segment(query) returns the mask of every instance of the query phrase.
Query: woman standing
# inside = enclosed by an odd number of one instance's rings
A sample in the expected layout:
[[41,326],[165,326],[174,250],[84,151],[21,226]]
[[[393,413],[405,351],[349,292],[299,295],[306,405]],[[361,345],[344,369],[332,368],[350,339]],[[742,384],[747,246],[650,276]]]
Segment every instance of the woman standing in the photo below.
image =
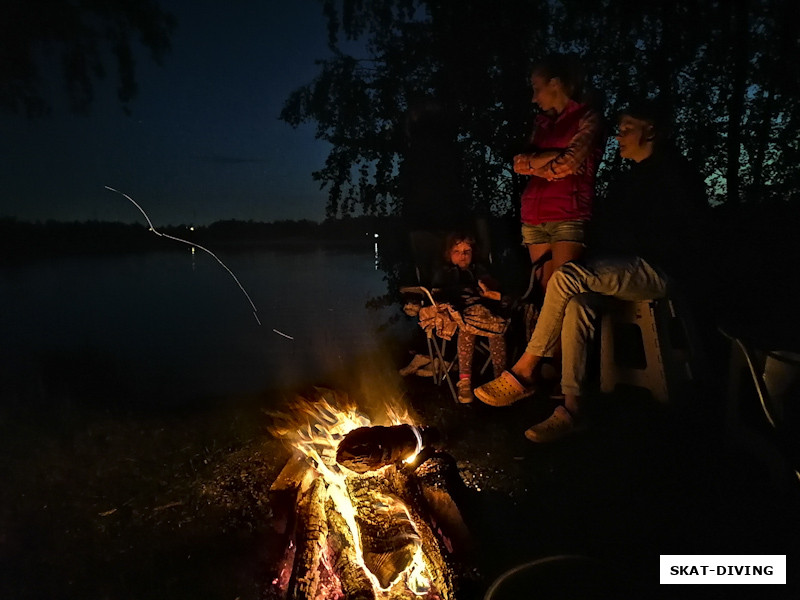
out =
[[586,224],[591,217],[595,191],[595,178],[605,143],[605,137],[601,114],[585,99],[585,75],[577,58],[571,55],[552,55],[537,63],[531,74],[532,100],[543,112],[536,118],[529,151],[514,157],[514,172],[531,177],[521,197],[522,241],[529,251],[532,262],[537,265],[549,252],[552,258],[545,261],[539,281],[543,292],[553,271],[568,261],[579,259],[583,253]]

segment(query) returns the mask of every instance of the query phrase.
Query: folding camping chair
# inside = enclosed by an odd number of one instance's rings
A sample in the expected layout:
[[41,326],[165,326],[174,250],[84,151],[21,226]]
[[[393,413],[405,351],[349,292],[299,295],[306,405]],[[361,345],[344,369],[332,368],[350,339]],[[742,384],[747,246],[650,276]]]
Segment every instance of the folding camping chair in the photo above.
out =
[[[450,374],[458,357],[448,358],[447,351],[448,341],[454,339],[461,327],[465,326],[482,331],[484,330],[474,319],[456,312],[436,300],[437,290],[432,288],[430,283],[433,279],[433,274],[443,261],[444,235],[437,235],[428,231],[412,233],[410,237],[412,252],[415,262],[415,273],[417,280],[417,285],[399,288],[402,295],[416,295],[421,301],[421,311],[436,314],[437,329],[430,328],[430,320],[424,325],[430,363],[434,381],[438,384],[446,380],[455,401],[459,400]],[[488,247],[488,228],[477,223],[479,247],[478,260],[488,263],[493,261]],[[496,331],[488,331],[475,334],[480,337],[475,346],[475,350],[486,353],[486,357],[480,369],[481,374],[485,373],[492,361],[489,345],[484,338],[488,335],[497,335]],[[444,322],[452,318],[453,330],[442,333],[438,326],[440,317]],[[512,319],[508,319],[505,328],[506,330]],[[505,330],[499,335],[506,335]]]
[[[433,380],[436,385],[441,385],[442,381],[446,381],[455,402],[458,397],[450,373],[456,361],[456,356],[447,360],[447,338],[438,336],[434,328],[425,329],[428,358]],[[436,310],[439,306],[434,297],[436,290],[422,285],[416,286],[405,286],[400,288],[400,294],[414,296],[420,299],[420,310],[430,306]]]
[[[428,231],[413,231],[409,237],[412,255],[414,259],[414,268],[416,279],[416,285],[399,287],[400,295],[413,297],[418,304],[420,310],[426,307],[439,307],[434,297],[437,291],[431,287],[434,272],[441,263],[444,240],[444,235]],[[454,401],[458,401],[457,391],[450,375],[456,360],[455,356],[447,360],[447,339],[436,335],[435,329],[425,330],[428,356],[428,365],[432,372],[432,379],[437,386],[446,381]]]

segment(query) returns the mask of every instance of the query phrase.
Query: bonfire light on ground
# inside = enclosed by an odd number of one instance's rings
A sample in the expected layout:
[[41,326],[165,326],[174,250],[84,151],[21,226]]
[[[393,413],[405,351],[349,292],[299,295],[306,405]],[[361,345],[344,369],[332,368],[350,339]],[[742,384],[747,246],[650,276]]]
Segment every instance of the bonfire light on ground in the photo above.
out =
[[[381,582],[378,576],[372,572],[366,561],[356,507],[351,496],[352,487],[347,484],[353,478],[373,478],[377,481],[383,477],[386,470],[396,468],[389,465],[368,474],[359,474],[336,462],[336,452],[340,442],[349,432],[376,424],[353,407],[338,408],[321,398],[314,402],[303,402],[293,407],[291,419],[296,426],[288,425],[277,433],[311,461],[313,468],[306,471],[306,479],[300,487],[308,487],[315,478],[323,478],[327,496],[350,530],[355,549],[356,561],[370,580],[376,598],[395,597],[398,591],[404,589],[416,596],[423,596],[431,592],[431,578],[426,557],[421,543],[417,543],[412,557],[405,568],[390,580]],[[374,512],[402,524],[406,531],[418,532],[408,508],[399,498],[376,491],[370,491],[370,505]],[[382,425],[414,425],[408,414],[398,410],[388,409]],[[413,432],[418,441],[416,450],[403,457],[404,462],[413,462],[422,447],[422,438],[415,427]],[[321,548],[321,556],[326,557],[325,548]]]

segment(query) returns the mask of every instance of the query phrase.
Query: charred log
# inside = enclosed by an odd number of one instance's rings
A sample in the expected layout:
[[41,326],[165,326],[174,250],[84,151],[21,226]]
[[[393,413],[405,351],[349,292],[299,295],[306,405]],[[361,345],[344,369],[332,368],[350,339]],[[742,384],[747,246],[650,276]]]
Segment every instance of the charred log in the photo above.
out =
[[452,571],[441,550],[441,543],[428,524],[416,511],[411,511],[410,516],[419,534],[422,551],[422,559],[430,578],[431,585],[436,593],[435,597],[445,600],[450,600],[452,596],[453,582]]
[[305,481],[310,480],[312,470],[305,457],[296,452],[287,462],[272,484],[269,491],[270,504],[274,512],[273,524],[278,534],[282,536],[290,535],[295,524],[296,512],[299,491]]
[[416,480],[423,495],[427,509],[425,513],[431,517],[431,525],[439,532],[449,551],[464,556],[473,550],[473,541],[458,505],[465,500],[466,490],[452,457],[440,453],[423,462],[415,472]]
[[420,539],[423,560],[433,585],[442,599],[447,600],[453,587],[452,569],[442,552],[442,540],[435,534],[431,518],[431,509],[420,486],[417,475],[419,471],[393,470],[388,473],[386,478],[387,484],[398,496],[402,498],[409,508],[409,514]]
[[299,497],[297,509],[297,522],[296,551],[292,574],[289,587],[289,600],[311,599],[316,598],[322,571],[321,563],[325,546],[325,540],[328,534],[328,526],[325,511],[325,504],[327,497],[327,490],[323,479],[317,478],[312,482],[310,488]]
[[341,440],[337,449],[336,459],[338,463],[357,473],[363,473],[376,470],[388,465],[399,463],[413,456],[423,448],[435,443],[438,439],[436,431],[430,428],[417,428],[411,425],[361,427],[350,432]]

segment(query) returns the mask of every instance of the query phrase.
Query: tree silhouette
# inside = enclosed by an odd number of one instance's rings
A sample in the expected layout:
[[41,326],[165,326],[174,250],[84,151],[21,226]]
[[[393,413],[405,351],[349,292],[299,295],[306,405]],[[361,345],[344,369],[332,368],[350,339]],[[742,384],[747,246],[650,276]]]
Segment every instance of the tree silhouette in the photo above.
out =
[[174,18],[161,10],[155,0],[7,0],[0,23],[0,107],[6,111],[33,116],[45,115],[51,108],[43,88],[43,81],[47,78],[49,63],[56,59],[65,85],[71,110],[82,113],[87,111],[93,100],[95,81],[106,77],[106,64],[113,63],[118,77],[117,94],[125,109],[137,91],[133,45],[134,37],[150,51],[153,59],[159,64],[170,47],[170,35],[175,25]]
[[[310,121],[317,123],[317,137],[331,142],[333,148],[324,168],[313,175],[329,191],[328,214],[334,216],[360,211],[370,214],[398,213],[404,198],[395,178],[408,152],[402,133],[404,115],[415,98],[425,95],[441,105],[455,126],[467,181],[463,182],[476,206],[500,214],[514,211],[520,183],[509,170],[509,159],[527,134],[531,113],[527,75],[533,59],[553,51],[579,51],[597,88],[605,95],[610,120],[632,95],[659,95],[671,102],[676,119],[675,132],[679,146],[700,167],[709,182],[714,204],[796,199],[800,183],[798,131],[800,66],[794,59],[800,46],[791,0],[655,0],[648,2],[608,0],[510,0],[500,3],[484,0],[386,0],[369,4],[358,0],[321,0],[334,58],[320,63],[320,75],[289,97],[280,116],[292,125]],[[601,188],[618,162],[611,146],[599,176]]]

